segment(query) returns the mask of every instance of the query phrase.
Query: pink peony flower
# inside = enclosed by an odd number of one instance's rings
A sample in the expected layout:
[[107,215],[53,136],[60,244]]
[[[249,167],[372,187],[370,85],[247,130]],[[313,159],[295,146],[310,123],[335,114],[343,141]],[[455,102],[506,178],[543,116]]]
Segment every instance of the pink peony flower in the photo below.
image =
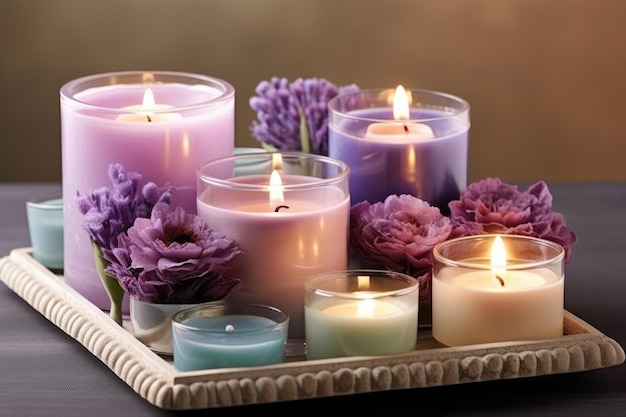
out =
[[356,204],[351,208],[350,219],[350,246],[365,266],[392,270],[416,277],[420,282],[420,302],[430,303],[431,268],[433,264],[432,248],[438,243],[447,239],[451,232],[452,225],[449,219],[441,214],[439,209],[416,197],[409,195],[389,195],[384,202],[371,203],[364,201]]
[[552,211],[552,196],[545,182],[539,181],[532,185],[525,191],[519,191],[517,186],[508,185],[497,178],[488,178],[469,185],[466,190],[461,193],[460,199],[449,203],[450,215],[453,227],[451,238],[462,236],[492,233],[524,235],[549,240],[561,245],[565,251],[565,263],[572,260],[572,247],[577,239],[575,233],[566,226],[564,218],[560,213]]

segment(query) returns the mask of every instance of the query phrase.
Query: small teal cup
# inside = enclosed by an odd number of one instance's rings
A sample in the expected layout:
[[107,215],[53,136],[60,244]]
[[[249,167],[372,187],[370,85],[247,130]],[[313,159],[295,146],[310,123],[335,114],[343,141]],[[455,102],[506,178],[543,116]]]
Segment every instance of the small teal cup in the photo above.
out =
[[172,317],[173,349],[174,366],[181,371],[191,371],[205,369],[260,366],[280,363],[284,361],[289,322],[289,317],[282,310],[268,305],[228,303],[221,304],[205,303],[178,312]]
[[64,265],[63,214],[63,200],[60,193],[30,199],[26,203],[26,208],[28,225],[33,257],[44,266],[54,271],[61,271]]
[[[268,164],[267,158],[258,158],[249,157],[245,158],[241,158],[235,161],[235,171],[236,175],[240,176],[245,175],[253,175],[259,173],[259,166],[263,166]],[[247,147],[234,147],[234,155],[245,155],[263,153],[268,153],[265,149],[261,148]]]

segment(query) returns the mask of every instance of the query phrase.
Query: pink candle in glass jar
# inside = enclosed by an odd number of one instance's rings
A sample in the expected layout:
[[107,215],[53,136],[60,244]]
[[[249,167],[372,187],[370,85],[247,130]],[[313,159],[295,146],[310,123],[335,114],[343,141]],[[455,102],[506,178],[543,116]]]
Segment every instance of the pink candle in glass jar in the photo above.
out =
[[[202,75],[171,72],[145,72],[136,71],[93,75],[67,82],[61,89],[62,175],[64,202],[64,275],[67,283],[100,308],[107,309],[110,304],[96,271],[89,235],[85,228],[85,217],[78,211],[74,198],[77,193],[87,194],[99,188],[113,186],[107,174],[110,163],[120,163],[127,172],[139,172],[144,183],[150,181],[162,186],[168,183],[172,185],[172,206],[181,206],[190,213],[196,213],[196,169],[205,162],[232,154],[234,149],[234,88],[225,81]],[[128,312],[128,303],[125,299],[124,311]]]
[[[348,262],[348,235],[350,202],[347,179],[349,170],[342,162],[317,155],[294,153],[242,155],[208,163],[199,171],[198,214],[214,229],[236,240],[244,253],[237,259],[239,272],[245,287],[234,298],[244,297],[246,301],[272,305],[286,312],[290,318],[289,339],[304,339],[304,280],[311,275],[329,271],[346,269]],[[258,172],[238,176],[235,165],[246,158],[256,159]],[[282,155],[282,171],[280,184],[270,184],[274,155]]]

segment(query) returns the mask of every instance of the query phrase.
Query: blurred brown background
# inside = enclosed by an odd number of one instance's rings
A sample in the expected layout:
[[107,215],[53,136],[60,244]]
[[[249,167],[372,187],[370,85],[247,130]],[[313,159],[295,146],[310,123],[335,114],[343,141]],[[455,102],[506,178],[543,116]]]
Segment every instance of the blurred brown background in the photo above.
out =
[[440,90],[463,97],[471,104],[470,181],[493,175],[509,181],[551,181],[626,180],[626,48],[626,0],[160,0],[0,0],[0,47],[2,62],[0,70],[2,141],[0,181],[61,181],[59,89],[66,81],[89,74],[125,70],[166,70],[202,73],[227,80],[236,88],[237,146],[259,146],[248,130],[255,116],[247,103],[259,81],[275,76],[293,78],[324,77],[338,85],[355,83],[362,88],[391,88],[401,83],[407,87]]

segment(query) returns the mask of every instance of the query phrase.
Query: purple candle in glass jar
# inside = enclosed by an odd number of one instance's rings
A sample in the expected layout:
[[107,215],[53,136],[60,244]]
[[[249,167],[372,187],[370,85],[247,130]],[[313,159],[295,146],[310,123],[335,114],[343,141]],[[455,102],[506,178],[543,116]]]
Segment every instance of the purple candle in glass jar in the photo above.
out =
[[329,101],[329,157],[344,161],[351,169],[349,184],[352,205],[365,200],[371,203],[385,200],[388,195],[411,194],[448,213],[447,202],[458,198],[460,193],[467,185],[468,169],[469,105],[465,100],[445,93],[425,90],[405,90],[399,87],[394,95],[393,89],[367,90],[337,96]]
[[[143,182],[151,181],[159,186],[172,185],[172,207],[180,206],[190,213],[196,213],[196,168],[211,160],[232,155],[234,150],[234,88],[228,82],[204,75],[161,71],[125,71],[91,75],[72,80],[62,86],[60,92],[62,163],[62,176],[64,203],[64,274],[65,282],[98,307],[108,310],[110,303],[96,270],[90,238],[85,228],[85,218],[78,210],[74,197],[77,193],[86,194],[112,184],[108,176],[108,168],[111,163],[120,163],[127,172],[133,171],[141,174]],[[127,296],[122,307],[126,313],[130,310]]]

